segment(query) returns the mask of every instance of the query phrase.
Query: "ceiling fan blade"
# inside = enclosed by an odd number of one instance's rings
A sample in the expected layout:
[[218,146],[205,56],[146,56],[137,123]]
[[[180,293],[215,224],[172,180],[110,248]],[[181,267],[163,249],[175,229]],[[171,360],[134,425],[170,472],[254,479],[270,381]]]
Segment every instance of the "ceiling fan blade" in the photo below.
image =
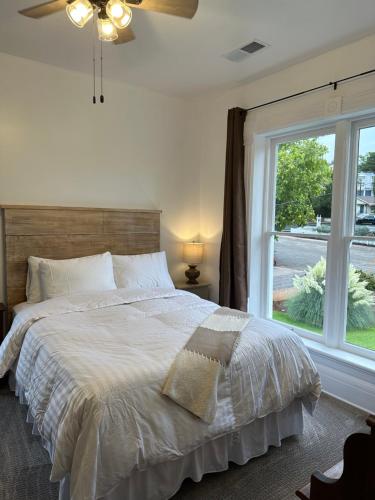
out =
[[131,41],[135,39],[135,36],[133,31],[130,27],[126,27],[125,29],[118,30],[118,37],[113,43],[117,45],[126,43]]
[[28,17],[37,19],[54,13],[59,11],[65,9],[67,4],[67,0],[53,0],[48,2],[47,2],[28,8],[19,11],[19,13],[23,15]]
[[197,10],[198,6],[199,0],[144,0],[140,2],[137,0],[126,0],[127,3],[132,7],[150,11],[164,13],[176,16],[188,18],[193,18]]

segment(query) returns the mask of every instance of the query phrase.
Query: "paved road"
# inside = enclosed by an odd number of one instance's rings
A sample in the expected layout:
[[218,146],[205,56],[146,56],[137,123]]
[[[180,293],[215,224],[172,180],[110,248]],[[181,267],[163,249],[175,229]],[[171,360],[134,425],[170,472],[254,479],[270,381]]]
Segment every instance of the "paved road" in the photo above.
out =
[[[280,237],[275,244],[275,249],[276,265],[297,270],[305,270],[307,265],[312,266],[318,262],[321,256],[326,257],[327,242],[323,241],[288,237]],[[375,274],[375,247],[359,245],[353,245],[350,252],[350,261],[355,267]]]

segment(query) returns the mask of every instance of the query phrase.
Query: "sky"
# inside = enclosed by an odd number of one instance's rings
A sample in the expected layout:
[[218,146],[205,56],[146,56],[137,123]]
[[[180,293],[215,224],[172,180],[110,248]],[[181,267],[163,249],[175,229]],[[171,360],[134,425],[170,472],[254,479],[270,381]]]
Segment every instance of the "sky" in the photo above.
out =
[[[360,130],[359,155],[364,155],[371,151],[375,152],[375,127],[368,127]],[[318,138],[318,142],[327,146],[329,150],[326,155],[326,159],[329,163],[333,163],[334,157],[335,134],[330,134],[332,135],[321,136]]]

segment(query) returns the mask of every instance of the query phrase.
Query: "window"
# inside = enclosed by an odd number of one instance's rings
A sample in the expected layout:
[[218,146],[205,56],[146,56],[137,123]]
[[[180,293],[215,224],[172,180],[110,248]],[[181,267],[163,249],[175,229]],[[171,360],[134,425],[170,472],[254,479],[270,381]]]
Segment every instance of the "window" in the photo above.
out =
[[[274,241],[272,318],[296,326],[320,336],[323,332],[324,306],[324,293],[320,293],[324,275],[318,277],[317,273],[322,273],[326,266],[327,238],[331,231],[331,218],[332,190],[334,163],[335,134],[329,131],[324,135],[305,136],[287,142],[275,141],[276,192],[275,196],[274,225],[275,230]],[[313,294],[316,301],[310,300]],[[316,280],[315,284],[310,280]]]
[[[327,241],[319,239],[300,238],[297,232],[295,236],[289,237],[279,235],[274,238],[274,246],[273,286],[272,309],[272,318],[279,321],[302,328],[311,333],[322,335],[323,331],[324,305],[324,296],[316,289],[310,288],[308,293],[302,293],[307,285],[306,280],[312,280],[315,272],[325,265],[327,252]],[[315,296],[315,301],[311,301],[311,295]],[[312,271],[307,271],[310,266]]]
[[360,355],[375,358],[375,196],[375,120],[359,121],[340,120],[326,129],[312,130],[291,136],[275,137],[270,140],[269,171],[265,173],[266,198],[263,213],[263,224],[262,277],[259,283],[265,285],[261,295],[267,306],[259,308],[265,317],[289,325],[300,334],[332,347],[353,352]]
[[346,342],[351,345],[358,346],[375,351],[375,324],[374,315],[375,281],[375,242],[370,240],[366,241],[362,240],[358,241],[353,240],[350,250],[348,285],[348,304],[347,311]]
[[[348,241],[349,245],[349,260],[347,275],[348,286],[347,291],[347,311],[345,345],[354,346],[375,352],[375,214],[373,209],[375,206],[370,199],[365,209],[365,215],[360,217],[356,199],[354,220],[349,231]],[[367,122],[360,122],[353,125],[352,140],[352,160],[349,170],[358,178],[362,177],[366,186],[365,195],[371,197],[373,189],[375,174],[375,123]]]

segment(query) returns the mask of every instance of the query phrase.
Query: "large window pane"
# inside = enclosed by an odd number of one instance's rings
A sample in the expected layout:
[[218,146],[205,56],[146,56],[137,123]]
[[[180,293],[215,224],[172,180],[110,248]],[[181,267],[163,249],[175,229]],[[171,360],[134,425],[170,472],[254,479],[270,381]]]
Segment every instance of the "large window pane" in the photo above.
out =
[[347,343],[375,351],[375,240],[363,241],[354,241],[350,250],[350,260],[348,284],[348,297],[346,339]]
[[276,183],[275,230],[309,234],[330,233],[333,168],[335,141],[335,134],[331,134],[278,144],[276,155],[277,170]]
[[360,128],[359,134],[358,155],[357,163],[356,200],[356,205],[355,234],[363,236],[370,235],[375,236],[375,127]]
[[324,310],[326,257],[327,241],[287,236],[275,236],[274,249],[273,288],[273,319],[304,329],[317,334],[322,334]]
[[[348,302],[346,336],[346,342],[369,350],[375,350],[375,240],[357,240],[352,243],[350,251],[350,260],[348,286]],[[355,216],[354,235],[375,237],[375,126],[362,128],[359,130],[358,145]]]

